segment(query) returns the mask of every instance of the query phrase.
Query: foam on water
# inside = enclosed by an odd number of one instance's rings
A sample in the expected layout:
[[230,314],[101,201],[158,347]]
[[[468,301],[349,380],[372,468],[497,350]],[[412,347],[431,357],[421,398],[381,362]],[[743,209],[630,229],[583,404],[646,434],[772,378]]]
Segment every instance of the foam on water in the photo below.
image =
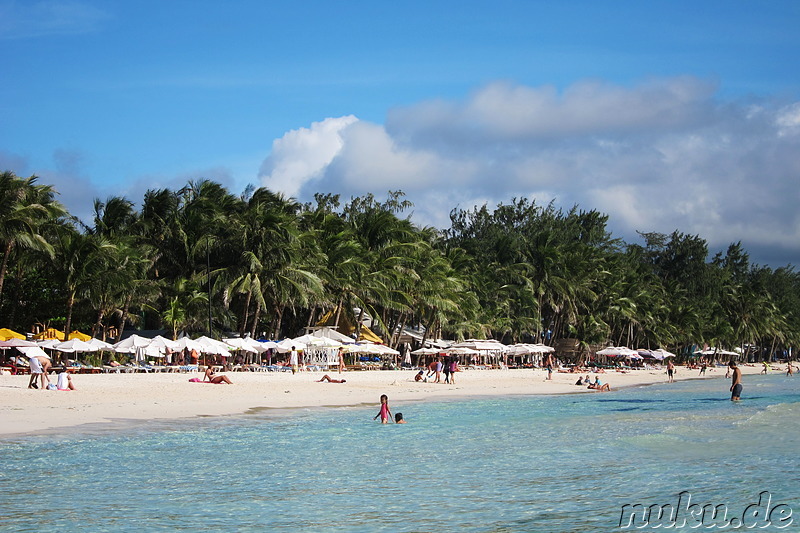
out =
[[296,412],[290,417],[262,411],[245,417],[194,420],[151,431],[136,429],[111,434],[77,435],[64,439],[44,435],[2,443],[4,463],[0,473],[0,508],[20,510],[0,518],[0,528],[11,531],[51,531],[78,528],[88,531],[138,531],[196,529],[254,531],[609,531],[616,528],[621,505],[640,502],[670,503],[680,491],[691,491],[695,498],[744,507],[763,489],[792,504],[800,517],[800,483],[792,462],[800,434],[796,421],[800,409],[800,379],[747,376],[742,403],[729,402],[726,383],[720,380],[693,381],[590,395],[493,399],[403,405],[408,424],[383,426],[371,420],[377,406]]

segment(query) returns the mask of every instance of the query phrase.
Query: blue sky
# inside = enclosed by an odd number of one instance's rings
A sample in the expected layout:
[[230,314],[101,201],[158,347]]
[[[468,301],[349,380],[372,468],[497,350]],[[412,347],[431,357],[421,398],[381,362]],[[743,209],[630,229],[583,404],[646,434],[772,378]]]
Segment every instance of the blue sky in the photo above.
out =
[[800,3],[793,1],[538,2],[534,1],[444,2],[88,1],[0,1],[0,167],[56,185],[71,212],[88,218],[93,199],[120,193],[138,202],[147,188],[180,187],[190,179],[213,178],[238,193],[249,183],[268,186],[307,202],[315,192],[338,192],[344,197],[402,189],[415,204],[413,220],[445,228],[450,208],[511,201],[516,196],[607,212],[614,234],[635,243],[637,231],[700,233],[716,251],[740,239],[759,264],[800,264],[800,51]]

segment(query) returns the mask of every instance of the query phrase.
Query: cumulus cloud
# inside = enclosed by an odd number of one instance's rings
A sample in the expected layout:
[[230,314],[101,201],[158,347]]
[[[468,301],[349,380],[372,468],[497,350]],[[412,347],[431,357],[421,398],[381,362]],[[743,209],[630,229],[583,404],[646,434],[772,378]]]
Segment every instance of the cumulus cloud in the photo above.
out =
[[486,85],[461,101],[433,100],[391,110],[384,125],[360,121],[352,117],[329,118],[306,129],[294,130],[275,142],[262,168],[263,184],[306,200],[315,192],[340,192],[344,197],[402,189],[415,204],[414,218],[420,223],[446,227],[449,208],[506,202],[515,197],[531,197],[542,205],[554,199],[559,206],[599,210],[608,214],[615,234],[633,242],[637,231],[682,232],[702,235],[716,250],[739,240],[752,249],[781,248],[784,256],[800,253],[800,186],[800,103],[770,101],[722,101],[714,84],[691,78],[671,78],[625,87],[594,81],[580,82],[559,92],[554,87],[530,87],[503,81]]
[[271,154],[261,165],[259,177],[263,185],[295,197],[305,184],[318,178],[344,146],[342,132],[350,125],[358,121],[353,115],[337,118],[329,118],[312,124],[310,128],[300,128],[289,132],[273,142]]

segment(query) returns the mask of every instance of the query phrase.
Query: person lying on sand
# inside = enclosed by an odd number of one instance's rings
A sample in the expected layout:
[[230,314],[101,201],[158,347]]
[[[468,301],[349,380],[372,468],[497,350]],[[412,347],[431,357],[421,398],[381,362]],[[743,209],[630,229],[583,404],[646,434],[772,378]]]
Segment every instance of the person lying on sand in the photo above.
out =
[[339,380],[330,378],[330,376],[326,374],[321,379],[316,381],[317,382],[341,383],[346,383],[346,380],[344,379]]

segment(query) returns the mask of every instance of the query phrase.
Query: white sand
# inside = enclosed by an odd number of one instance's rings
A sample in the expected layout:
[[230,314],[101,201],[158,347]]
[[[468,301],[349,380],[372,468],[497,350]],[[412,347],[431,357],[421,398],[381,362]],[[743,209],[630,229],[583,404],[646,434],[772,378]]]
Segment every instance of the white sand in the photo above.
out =
[[[345,384],[317,383],[324,372],[236,372],[227,373],[234,385],[197,384],[187,381],[193,377],[202,378],[202,374],[158,373],[72,375],[77,390],[68,392],[27,389],[29,376],[0,375],[0,438],[22,434],[67,432],[86,424],[110,424],[123,422],[177,419],[204,416],[240,415],[254,408],[291,408],[358,405],[365,404],[374,405],[377,414],[380,394],[388,394],[394,413],[405,402],[487,396],[578,393],[602,394],[574,385],[579,374],[554,373],[553,381],[545,381],[546,372],[542,370],[467,370],[456,373],[456,385],[414,382],[415,371],[352,371],[341,374],[328,372],[335,379],[347,379]],[[642,370],[624,374],[613,372],[599,375],[601,380],[615,388],[666,382],[666,371]],[[699,379],[699,371],[679,367],[676,379]],[[725,368],[709,368],[705,379],[725,377]],[[720,396],[728,395],[729,382],[719,381]],[[761,371],[759,367],[742,366],[743,374],[755,374]]]

